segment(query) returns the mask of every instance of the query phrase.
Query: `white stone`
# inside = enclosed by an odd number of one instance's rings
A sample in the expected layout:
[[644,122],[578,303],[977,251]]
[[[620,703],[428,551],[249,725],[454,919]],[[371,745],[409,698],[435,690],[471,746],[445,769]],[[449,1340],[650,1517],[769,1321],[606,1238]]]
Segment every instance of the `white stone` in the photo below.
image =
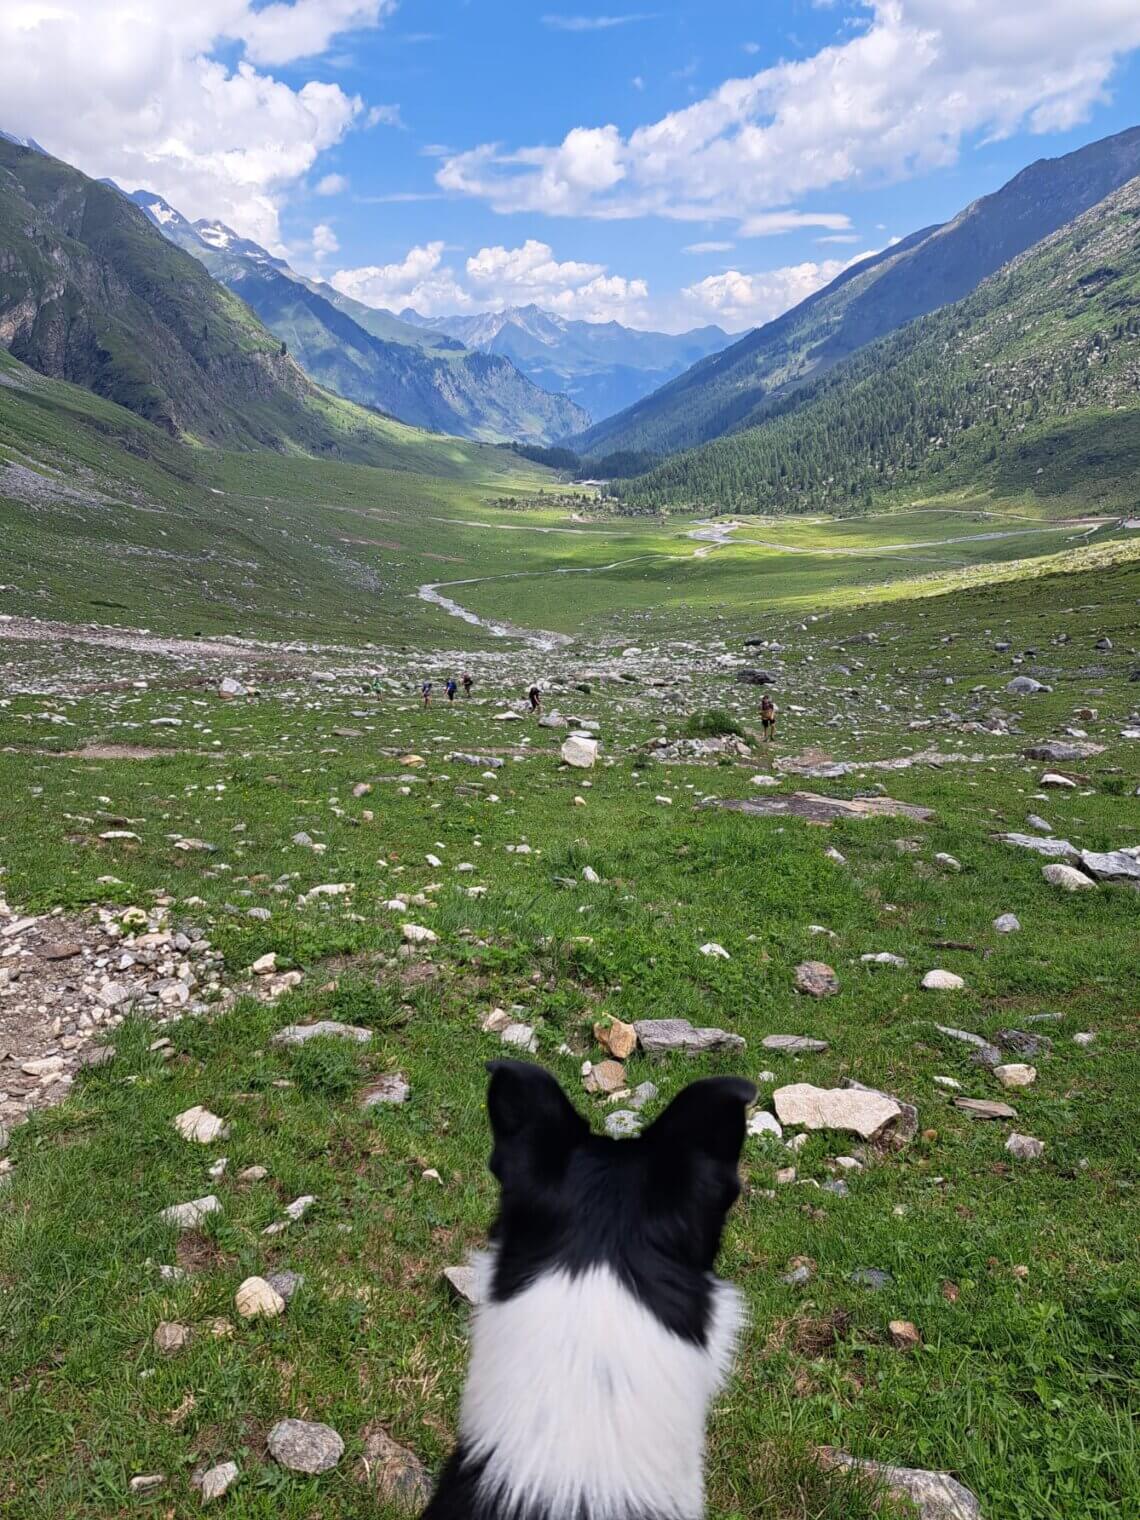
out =
[[997,1066],[993,1068],[994,1075],[1005,1088],[1020,1088],[1027,1087],[1035,1081],[1037,1074],[1036,1070],[1033,1066],[1022,1063],[1010,1063]]
[[999,933],[1006,934],[1020,931],[1022,925],[1014,913],[1005,913],[998,916],[993,922],[994,929]]
[[700,946],[700,953],[706,957],[721,958],[727,960],[732,959],[729,953],[720,945],[714,942],[709,942]]
[[783,1135],[783,1129],[778,1120],[771,1114],[763,1110],[757,1110],[748,1120],[747,1131],[749,1135],[760,1137],[768,1135],[780,1140]]
[[178,1115],[173,1121],[174,1127],[185,1140],[205,1145],[226,1137],[229,1127],[223,1120],[202,1106],[195,1106]]
[[285,1299],[261,1276],[251,1276],[243,1281],[236,1292],[234,1302],[238,1313],[245,1319],[260,1317],[272,1318],[282,1314],[286,1307]]
[[576,735],[573,735],[563,742],[560,752],[563,762],[575,768],[592,768],[596,765],[599,748],[598,741]]
[[182,1230],[195,1228],[208,1216],[222,1211],[221,1205],[216,1195],[207,1195],[201,1198],[184,1203],[169,1206],[161,1211],[159,1217],[164,1223]]
[[1058,773],[1049,772],[1042,775],[1039,784],[1044,787],[1071,789],[1076,789],[1077,783],[1065,776]]
[[1095,882],[1082,872],[1069,865],[1060,863],[1052,863],[1042,868],[1043,878],[1050,884],[1069,892],[1074,892],[1091,889],[1095,889]]
[[413,944],[433,944],[438,942],[438,935],[426,927],[412,923],[405,923],[402,927],[402,934],[404,941]]
[[268,952],[253,962],[251,968],[252,972],[257,975],[268,975],[276,970],[277,957],[275,952]]
[[927,973],[923,978],[921,985],[923,989],[945,991],[962,989],[965,985],[964,979],[956,974],[940,969],[936,969]]
[[772,1094],[777,1116],[782,1124],[801,1126],[809,1130],[837,1130],[854,1132],[864,1139],[871,1139],[888,1125],[902,1117],[903,1109],[897,1101],[883,1094],[860,1089],[822,1089],[803,1082],[778,1089]]
[[223,1496],[238,1478],[239,1470],[236,1463],[228,1461],[216,1465],[202,1474],[197,1484],[203,1505]]

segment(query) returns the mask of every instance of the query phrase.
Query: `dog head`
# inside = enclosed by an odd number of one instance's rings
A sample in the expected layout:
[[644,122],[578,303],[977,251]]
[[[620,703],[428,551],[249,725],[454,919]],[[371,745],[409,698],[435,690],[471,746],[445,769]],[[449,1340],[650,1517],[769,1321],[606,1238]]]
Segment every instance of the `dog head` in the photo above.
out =
[[551,1271],[577,1276],[606,1267],[667,1329],[703,1344],[711,1307],[712,1271],[728,1213],[740,1191],[737,1165],[745,1134],[746,1109],[756,1096],[752,1083],[733,1077],[708,1078],[689,1084],[638,1138],[619,1141],[595,1136],[552,1075],[531,1062],[492,1062],[488,1103],[493,1139],[490,1168],[500,1185],[500,1211],[492,1232],[495,1248],[491,1298],[506,1301]]

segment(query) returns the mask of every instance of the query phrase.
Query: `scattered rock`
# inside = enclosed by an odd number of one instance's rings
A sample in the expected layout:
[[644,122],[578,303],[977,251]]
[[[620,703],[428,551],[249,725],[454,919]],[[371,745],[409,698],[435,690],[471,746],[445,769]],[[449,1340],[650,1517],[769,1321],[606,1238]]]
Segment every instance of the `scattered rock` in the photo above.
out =
[[918,1520],[983,1520],[981,1507],[973,1494],[947,1473],[900,1467],[857,1458],[833,1448],[822,1448],[817,1452],[822,1465],[829,1470],[839,1469],[859,1472],[881,1485],[895,1498],[914,1505],[918,1512]]
[[597,740],[572,734],[561,746],[560,753],[562,761],[574,768],[591,769],[596,765],[600,745]]
[[610,1138],[617,1139],[633,1138],[641,1132],[642,1122],[640,1115],[631,1110],[615,1110],[606,1116],[604,1123],[605,1132]]
[[1050,692],[1052,688],[1025,675],[1018,675],[1008,682],[1005,688],[1007,692],[1015,695],[1045,693]]
[[828,1042],[804,1036],[775,1034],[764,1037],[761,1043],[763,1048],[791,1055],[800,1054],[825,1054],[829,1047]]
[[715,942],[707,942],[699,947],[700,953],[707,957],[727,960],[731,959],[730,953],[722,946]]
[[633,1026],[615,1018],[595,1023],[593,1029],[594,1037],[598,1042],[615,1060],[622,1061],[628,1059],[637,1048],[637,1032]]
[[289,1269],[283,1269],[269,1275],[265,1279],[266,1283],[284,1300],[287,1305],[304,1282],[304,1275]]
[[172,1355],[182,1350],[188,1345],[191,1338],[191,1332],[188,1326],[179,1322],[160,1321],[153,1334],[152,1340],[156,1350],[165,1355]]
[[912,1322],[903,1320],[890,1320],[888,1328],[892,1343],[896,1350],[907,1352],[914,1350],[922,1345],[922,1338],[917,1328]]
[[629,1107],[634,1110],[639,1110],[656,1099],[659,1094],[656,1085],[651,1082],[647,1081],[638,1085],[633,1091],[628,1101]]
[[1032,851],[1043,856],[1063,860],[1070,863],[1079,861],[1080,853],[1069,841],[1050,837],[1042,838],[1014,832],[999,835],[1001,842]]
[[455,1297],[472,1306],[476,1306],[483,1301],[484,1289],[482,1274],[474,1267],[469,1265],[444,1268],[442,1275]]
[[954,1098],[954,1106],[971,1117],[982,1120],[996,1120],[1017,1118],[1016,1111],[1007,1104],[985,1100],[978,1100],[966,1098]]
[[1005,1150],[1017,1159],[1026,1160],[1038,1159],[1044,1154],[1045,1144],[1041,1140],[1012,1131],[1006,1140]]
[[1003,913],[993,920],[993,926],[996,932],[1004,934],[1019,932],[1021,928],[1020,921],[1014,913]]
[[759,1137],[769,1136],[778,1140],[783,1138],[783,1130],[778,1120],[771,1114],[763,1110],[757,1110],[750,1116],[747,1126],[747,1133],[752,1136]]
[[1020,1063],[997,1065],[993,1068],[994,1074],[1002,1085],[1008,1089],[1029,1087],[1036,1079],[1037,1073],[1033,1066]]
[[242,1318],[248,1319],[260,1317],[273,1318],[283,1313],[286,1307],[285,1299],[261,1276],[251,1276],[242,1282],[235,1294],[235,1307]]
[[1083,869],[1098,880],[1110,882],[1124,882],[1140,889],[1140,847],[1101,853],[1081,850],[1080,859]]
[[135,1495],[146,1495],[156,1492],[163,1487],[166,1481],[166,1474],[149,1474],[147,1475],[137,1475],[130,1478],[128,1487],[130,1492]]
[[924,990],[936,990],[940,991],[961,990],[965,985],[964,979],[956,974],[940,969],[930,970],[923,978],[921,985]]
[[431,1498],[432,1484],[426,1468],[415,1454],[397,1443],[381,1428],[372,1428],[362,1433],[363,1447],[358,1469],[359,1477],[370,1487],[381,1502],[420,1511]]
[[1055,762],[1069,762],[1094,757],[1104,752],[1105,746],[1088,741],[1050,740],[1028,746],[1022,752],[1025,757],[1033,760]]
[[1046,772],[1040,777],[1039,786],[1057,789],[1076,789],[1077,783],[1067,776],[1054,772]]
[[817,961],[807,961],[796,966],[794,975],[797,990],[818,999],[834,996],[840,992],[840,986],[838,976],[832,968],[825,963]]
[[589,1093],[598,1094],[611,1094],[622,1090],[626,1085],[626,1077],[624,1068],[618,1061],[606,1060],[590,1066],[584,1077],[585,1090]]
[[384,1075],[363,1089],[359,1098],[359,1107],[369,1108],[381,1105],[400,1105],[408,1100],[411,1090],[407,1079],[402,1073],[397,1072]]
[[278,1463],[292,1471],[310,1474],[319,1474],[330,1470],[338,1464],[344,1452],[344,1441],[333,1428],[325,1424],[294,1419],[286,1419],[275,1424],[268,1433],[267,1446],[270,1453]]
[[891,1273],[883,1269],[869,1268],[858,1268],[849,1274],[848,1281],[856,1286],[865,1287],[877,1292],[894,1285],[894,1279]]
[[405,923],[402,927],[402,937],[405,942],[416,945],[433,944],[438,943],[438,935],[427,927],[411,923]]
[[847,801],[804,792],[797,792],[787,796],[747,799],[713,799],[707,805],[730,811],[765,817],[792,815],[819,823],[830,823],[838,819],[860,819],[872,817],[903,817],[917,821],[928,821],[934,817],[934,810],[897,801],[888,797],[865,797]]
[[1069,892],[1075,892],[1095,888],[1095,882],[1082,872],[1067,864],[1053,863],[1042,868],[1042,876],[1050,884]]
[[216,1195],[207,1195],[201,1198],[184,1203],[169,1206],[161,1211],[159,1217],[163,1223],[185,1230],[197,1228],[208,1215],[222,1212],[222,1207]]
[[371,1030],[357,1026],[351,1026],[332,1020],[320,1020],[308,1025],[289,1025],[277,1032],[268,1043],[274,1046],[299,1046],[314,1038],[342,1038],[362,1044],[370,1042],[372,1035]]
[[716,1028],[695,1028],[689,1021],[680,1019],[636,1020],[634,1026],[643,1051],[650,1055],[661,1055],[676,1051],[682,1051],[689,1054],[725,1051],[742,1052],[746,1044],[742,1037]]
[[873,1139],[897,1123],[903,1117],[903,1109],[899,1102],[883,1094],[859,1089],[822,1089],[803,1082],[778,1089],[772,1094],[777,1116],[783,1125],[801,1126],[809,1130],[836,1130],[855,1133],[865,1140]]
[[190,1142],[207,1145],[225,1138],[229,1132],[229,1126],[220,1118],[201,1106],[196,1106],[178,1115],[173,1121],[174,1126],[182,1138]]
[[885,965],[900,969],[906,968],[908,963],[905,958],[889,952],[866,953],[860,957],[862,964]]
[[209,1468],[198,1477],[195,1483],[204,1505],[223,1496],[236,1481],[239,1475],[238,1465],[230,1460]]

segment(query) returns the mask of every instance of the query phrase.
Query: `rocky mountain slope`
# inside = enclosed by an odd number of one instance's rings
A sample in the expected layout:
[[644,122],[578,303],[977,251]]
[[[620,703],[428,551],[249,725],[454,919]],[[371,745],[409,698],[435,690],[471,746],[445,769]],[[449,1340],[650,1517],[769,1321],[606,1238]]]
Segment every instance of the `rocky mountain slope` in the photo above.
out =
[[869,504],[881,493],[929,494],[958,485],[1058,496],[1074,493],[1086,507],[1134,507],[1140,459],[1140,178],[1135,179],[982,283],[971,295],[870,344],[775,405],[759,425],[667,460],[657,470],[621,488],[628,503],[651,507],[687,505],[752,511],[847,510]]
[[462,340],[469,347],[509,358],[526,376],[545,389],[565,392],[598,422],[640,400],[706,356],[723,349],[732,338],[718,326],[706,326],[675,335],[629,328],[615,321],[599,323],[568,319],[532,304],[491,313],[424,319],[411,310],[402,314],[405,320]]
[[595,455],[619,449],[650,450],[663,456],[754,425],[766,410],[868,344],[917,318],[968,295],[979,282],[1140,174],[1140,128],[1134,128],[1057,159],[1042,160],[1026,168],[1000,190],[971,204],[948,224],[923,231],[845,272],[831,285],[623,413],[588,430],[573,442],[580,452]]
[[140,189],[129,196],[167,238],[200,261],[215,279],[242,298],[315,381],[341,395],[416,426],[491,442],[516,440],[541,444],[583,426],[588,415],[571,401],[534,384],[505,356],[470,352],[459,340],[424,330],[345,297],[325,283],[308,279],[220,222],[190,221],[155,193]]

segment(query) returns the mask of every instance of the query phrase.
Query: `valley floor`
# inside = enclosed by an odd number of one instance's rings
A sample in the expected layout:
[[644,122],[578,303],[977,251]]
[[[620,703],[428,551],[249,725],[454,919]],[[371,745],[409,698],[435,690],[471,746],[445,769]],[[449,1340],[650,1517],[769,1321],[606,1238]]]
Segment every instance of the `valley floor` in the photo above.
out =
[[[220,1507],[237,1518],[393,1516],[381,1432],[433,1471],[448,1450],[461,1386],[467,1312],[440,1276],[484,1240],[495,1197],[487,1170],[483,1062],[503,1050],[497,1026],[520,1023],[597,1128],[626,1102],[586,1094],[581,1063],[599,1060],[598,1021],[682,1018],[742,1035],[743,1056],[627,1060],[626,1087],[654,1083],[647,1120],[693,1075],[733,1069],[759,1081],[761,1111],[787,1083],[868,1083],[917,1108],[917,1132],[900,1150],[820,1131],[794,1152],[770,1134],[749,1137],[722,1270],[743,1286],[752,1316],[737,1372],[710,1430],[711,1520],[871,1517],[877,1496],[819,1465],[818,1448],[956,1475],[991,1520],[1113,1520],[1140,1507],[1134,1097],[1140,1078],[1135,889],[1108,882],[1067,893],[1041,875],[1049,859],[999,838],[1008,831],[1099,852],[1140,845],[1139,570],[1127,542],[1068,544],[1085,524],[1028,524],[1029,538],[992,539],[952,514],[744,527],[781,548],[713,543],[696,524],[585,523],[577,537],[437,524],[425,513],[399,522],[409,631],[369,648],[326,615],[323,639],[283,637],[285,622],[188,625],[189,600],[118,628],[95,627],[56,596],[0,625],[0,1133],[0,1504],[18,1520],[121,1515],[147,1501],[172,1518],[199,1513],[202,1470],[232,1460],[239,1475]],[[529,640],[494,635],[415,600],[426,547],[459,550],[463,608],[527,629]],[[345,1455],[321,1477],[289,1472],[270,1452],[269,1431],[284,1418],[320,1421],[340,1433]],[[598,725],[603,757],[593,772],[559,765],[567,727],[541,727],[521,711],[532,679],[569,726]],[[931,811],[817,822],[794,814],[802,793]],[[234,1302],[244,1279],[283,1273],[284,1313],[244,1320]],[[658,741],[737,726],[751,750],[672,758]],[[736,680],[745,665],[773,675],[781,729],[770,748],[755,737],[760,689]],[[323,1018],[368,1031],[368,1040],[280,1044],[280,1030]],[[454,515],[514,528],[565,526],[565,513],[501,513],[467,500]],[[1036,1071],[1032,1085],[1009,1091],[958,1029]],[[202,1105],[229,1128],[203,1145],[181,1137],[173,1119]],[[796,990],[798,965],[826,961],[840,990],[820,1000]],[[160,1211],[209,1195],[220,1207],[180,1232]],[[605,571],[617,542],[670,572]],[[959,1098],[1009,1103],[1014,1117],[982,1120],[956,1105]],[[1042,740],[1087,746],[1075,761],[1029,759]],[[922,579],[891,580],[899,544],[921,556]],[[442,680],[469,668],[475,694],[447,704]],[[825,1042],[814,1054],[765,1046],[777,1034]],[[1014,1131],[1044,1143],[1038,1160],[1006,1148]],[[956,992],[921,988],[936,968],[963,979]],[[899,1320],[914,1325],[922,1344],[897,1350]],[[767,817],[720,809],[721,802],[763,802]],[[1049,689],[1010,694],[1019,673]]]

